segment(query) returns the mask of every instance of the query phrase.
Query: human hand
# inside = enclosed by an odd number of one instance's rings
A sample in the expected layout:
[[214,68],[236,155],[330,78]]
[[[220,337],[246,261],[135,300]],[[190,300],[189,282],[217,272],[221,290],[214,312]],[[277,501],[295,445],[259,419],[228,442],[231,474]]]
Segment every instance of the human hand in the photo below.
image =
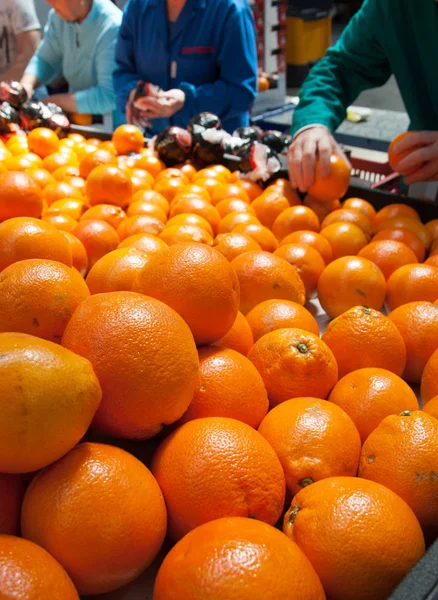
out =
[[137,106],[139,100],[135,100],[135,96],[138,88],[133,88],[130,93],[128,97],[128,101],[125,108],[127,123],[135,125],[141,129],[145,129],[150,126],[150,124],[147,119],[147,115],[141,110]]
[[148,96],[142,97],[136,100],[135,105],[136,108],[142,111],[146,117],[151,119],[158,118],[169,118],[184,107],[185,99],[185,94],[182,90],[176,89],[172,89],[167,91],[162,91],[156,96]]
[[402,153],[409,154],[400,161],[396,168],[400,174],[410,172],[410,174],[404,178],[408,185],[418,182],[425,181],[434,181],[438,180],[438,131],[421,131],[417,132],[412,132],[397,144],[394,149],[397,154]]
[[34,93],[34,86],[29,76],[25,75],[24,75],[21,80],[20,82],[27,94],[29,101],[32,97]]
[[350,163],[330,132],[326,127],[316,125],[299,133],[291,145],[288,150],[288,165],[290,182],[294,188],[298,188],[302,192],[306,191],[313,185],[315,178],[315,161],[318,157],[318,173],[323,177],[327,177],[330,173],[330,158],[332,154],[336,154],[344,159],[347,164]]

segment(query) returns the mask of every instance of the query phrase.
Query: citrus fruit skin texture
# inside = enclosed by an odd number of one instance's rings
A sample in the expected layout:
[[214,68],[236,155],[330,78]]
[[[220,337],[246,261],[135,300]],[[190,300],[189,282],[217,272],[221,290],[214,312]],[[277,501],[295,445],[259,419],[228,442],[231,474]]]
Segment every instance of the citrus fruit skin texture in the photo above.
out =
[[423,405],[423,409],[422,410],[428,414],[432,415],[434,418],[438,420],[438,395],[433,398]]
[[134,290],[156,298],[172,307],[188,324],[198,345],[212,344],[227,333],[235,321],[239,307],[239,283],[236,275],[228,260],[217,251],[202,244],[186,243],[172,246],[153,256],[138,277]]
[[9,535],[0,535],[0,597],[5,599],[22,600],[43,600],[51,598],[56,598],[60,600],[79,600],[79,596],[71,580],[64,569],[46,550],[27,540]]
[[162,489],[168,510],[168,535],[173,540],[177,540],[202,523],[226,516],[249,516],[273,525],[277,522],[283,508],[285,493],[285,482],[282,467],[273,449],[259,433],[246,424],[233,419],[217,417],[210,417],[191,421],[183,425],[161,443],[153,459],[152,471]]
[[40,217],[43,209],[43,197],[40,188],[30,176],[22,172],[9,171],[0,175],[0,221],[4,221],[11,218],[24,216],[38,218]]
[[406,348],[402,337],[394,324],[379,311],[361,306],[355,306],[330,322],[322,336],[322,340],[326,343],[333,353],[337,361],[340,377],[358,369],[368,367],[377,367],[386,369],[401,377],[406,365]]
[[331,165],[331,169],[330,174],[326,177],[319,176],[317,165],[315,167],[316,176],[313,185],[309,188],[308,193],[312,196],[324,202],[329,202],[343,197],[347,191],[350,179],[350,169],[347,163],[339,156],[332,154],[330,159]]
[[161,547],[166,533],[166,509],[160,488],[149,470],[135,457],[121,449],[105,444],[85,443],[77,446],[62,459],[37,475],[27,490],[23,504],[22,519],[22,532],[24,537],[42,546],[64,566],[81,594],[95,594],[109,592],[135,579],[154,559]]
[[333,389],[328,399],[343,409],[353,420],[360,434],[363,443],[371,432],[380,424],[383,419],[391,414],[399,414],[405,410],[413,411],[419,409],[417,397],[411,387],[400,377],[385,369],[377,368],[362,368],[351,372],[340,379]]
[[266,334],[277,329],[292,328],[300,328],[319,336],[319,325],[313,316],[308,310],[297,303],[285,300],[268,300],[259,304],[250,311],[246,316],[248,323],[249,323],[256,341]]
[[215,343],[215,345],[231,349],[241,353],[246,357],[254,342],[254,338],[251,329],[245,316],[239,311],[237,314],[235,322],[229,331]]
[[90,295],[89,289],[78,271],[56,261],[37,259],[29,259],[13,263],[0,273],[0,332],[16,331],[33,335],[55,342],[60,342],[65,329],[73,313],[83,300]]
[[77,309],[66,330],[62,342],[65,347],[90,360],[102,387],[103,395],[102,403],[92,425],[101,432],[119,437],[146,439],[155,435],[161,430],[163,423],[169,424],[179,419],[188,407],[193,396],[198,376],[198,357],[193,337],[187,325],[177,313],[161,302],[132,292],[113,292],[93,295]]
[[392,591],[424,554],[425,546],[421,528],[414,514],[404,500],[382,485],[359,478],[345,477],[331,477],[307,486],[296,495],[284,519],[283,531],[300,547],[309,559],[320,578],[328,598],[339,600],[386,600]]
[[101,389],[89,361],[54,343],[21,333],[0,333],[0,472],[11,473],[26,473],[43,467],[58,459],[71,449],[85,434],[101,401]]
[[271,410],[261,423],[258,430],[274,449],[284,469],[288,491],[292,494],[298,493],[303,487],[321,479],[335,475],[356,476],[361,448],[360,436],[351,418],[340,408],[326,401],[313,398],[295,398],[282,403]]
[[293,328],[272,331],[259,339],[248,354],[248,358],[252,361],[263,378],[268,394],[271,407],[292,398],[309,396],[319,398],[326,398],[338,380],[338,368],[332,352],[320,338],[304,330]]
[[431,356],[426,364],[422,375],[421,384],[421,397],[424,404],[434,397],[438,395],[438,348]]
[[438,478],[436,472],[438,461],[438,421],[432,416],[422,411],[407,412],[386,417],[368,437],[363,446],[359,470],[359,476],[385,485],[406,501],[415,513],[425,533],[432,541],[438,534],[438,505],[436,501],[438,490]]
[[218,519],[200,526],[191,532],[170,551],[159,570],[154,589],[154,600],[235,600],[253,600],[257,598],[270,600],[325,600],[325,595],[320,582],[308,560],[295,544],[280,532],[267,524],[255,520],[237,517]]
[[200,363],[199,370],[199,382],[189,407],[183,416],[181,422],[185,422],[198,418],[214,416],[234,418],[257,428],[268,410],[269,405],[267,393],[262,378],[252,363],[244,356],[238,352],[229,349],[212,347],[203,347],[198,350]]

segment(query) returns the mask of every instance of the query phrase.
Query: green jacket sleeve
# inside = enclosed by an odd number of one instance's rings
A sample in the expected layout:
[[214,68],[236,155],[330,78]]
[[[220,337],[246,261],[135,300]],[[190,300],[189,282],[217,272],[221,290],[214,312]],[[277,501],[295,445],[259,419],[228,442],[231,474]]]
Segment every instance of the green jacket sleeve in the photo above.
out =
[[325,57],[318,62],[309,74],[300,91],[300,102],[293,116],[292,134],[307,125],[317,123],[327,126],[331,131],[335,131],[345,117],[347,108],[363,90],[383,85],[391,75],[391,68],[378,39],[382,18],[378,4],[384,0],[365,0],[362,7],[349,23],[336,45],[328,50]]

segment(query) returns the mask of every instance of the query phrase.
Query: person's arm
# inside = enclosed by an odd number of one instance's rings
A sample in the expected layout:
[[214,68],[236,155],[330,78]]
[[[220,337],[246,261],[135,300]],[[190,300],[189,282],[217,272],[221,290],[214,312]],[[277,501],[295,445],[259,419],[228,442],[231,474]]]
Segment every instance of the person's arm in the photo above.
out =
[[59,75],[62,61],[62,48],[56,28],[54,13],[55,12],[51,11],[46,25],[44,31],[44,36],[35,53],[27,66],[23,77],[21,81],[26,88],[33,93],[36,85],[49,83],[55,76]]
[[117,107],[122,114],[126,113],[129,96],[134,89],[141,78],[137,72],[136,68],[135,49],[135,25],[137,17],[137,3],[133,0],[129,0],[125,8],[116,43],[115,57],[116,67],[113,74],[113,86],[116,92],[116,101]]
[[[313,183],[315,156],[319,156],[319,167],[321,175],[327,175],[330,170],[330,153],[340,151],[331,133],[335,131],[345,117],[347,108],[363,90],[383,85],[391,75],[390,65],[379,41],[379,31],[382,24],[382,17],[378,0],[366,0],[359,12],[353,17],[336,45],[328,50],[325,57],[316,64],[304,83],[300,91],[300,102],[294,113],[291,133],[294,135],[301,130],[289,150],[289,168],[291,181],[304,192]],[[311,125],[318,125],[322,127],[302,129]]]
[[29,61],[37,48],[41,38],[39,29],[17,33],[15,36],[17,51],[17,55],[14,63],[10,65],[8,69],[1,74],[2,79],[6,81],[11,80],[16,81],[20,80]]

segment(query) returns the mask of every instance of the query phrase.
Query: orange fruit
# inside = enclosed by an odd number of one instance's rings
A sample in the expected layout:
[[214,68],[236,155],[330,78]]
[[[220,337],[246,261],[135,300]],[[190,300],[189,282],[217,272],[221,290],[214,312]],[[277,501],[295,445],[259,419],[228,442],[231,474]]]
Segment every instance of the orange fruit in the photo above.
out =
[[320,228],[319,220],[315,213],[311,209],[304,206],[292,206],[281,213],[274,222],[272,228],[272,232],[280,242],[289,234],[301,230],[309,230],[319,232]]
[[215,207],[211,205],[211,203],[199,197],[185,197],[177,202],[171,209],[169,216],[171,218],[177,215],[190,213],[199,215],[203,217],[208,221],[212,228],[215,234],[218,230],[221,220],[220,215]]
[[69,232],[59,230],[59,231],[67,241],[70,247],[72,256],[72,266],[79,271],[80,274],[84,277],[88,270],[88,257],[85,248],[76,236]]
[[0,344],[3,360],[1,366],[1,437],[0,470],[6,473],[26,473],[42,468],[58,459],[75,446],[87,430],[101,400],[101,388],[89,362],[54,343],[21,333],[0,333]]
[[72,133],[68,134],[67,139],[71,140],[76,143],[86,142],[86,139],[82,134],[74,132],[75,133]]
[[55,201],[66,198],[76,198],[81,200],[83,198],[81,192],[76,188],[72,186],[66,181],[61,181],[54,184],[49,184],[43,191],[43,195],[49,206],[53,204]]
[[318,160],[316,160],[315,169],[315,179],[313,184],[309,187],[308,192],[310,195],[322,201],[327,202],[338,199],[344,196],[348,188],[350,180],[350,168],[346,162],[339,156],[332,154],[330,159],[331,167],[330,175],[324,177],[319,174],[318,167]]
[[132,190],[133,194],[138,191],[142,190],[151,191],[153,186],[153,181],[151,181],[152,176],[148,172],[136,169],[138,170],[134,170],[130,176],[130,180],[132,185]]
[[295,302],[284,300],[267,300],[255,306],[246,316],[247,321],[251,329],[255,341],[271,331],[288,328],[301,328],[319,337],[319,327],[317,322],[310,312],[305,308]]
[[82,159],[79,164],[79,173],[82,178],[86,179],[94,168],[103,165],[116,165],[117,163],[116,159],[113,153],[107,150],[99,149],[94,152],[86,155]]
[[231,517],[212,521],[198,527],[177,543],[167,555],[160,568],[155,582],[154,593],[155,600],[231,600],[237,598],[241,600],[252,600],[258,597],[264,600],[325,600],[325,595],[318,578],[306,557],[295,544],[273,527],[259,521],[237,517]]
[[0,332],[15,331],[34,335],[59,343],[65,328],[76,307],[89,295],[89,291],[81,275],[75,270],[57,261],[40,259],[29,259],[16,262],[10,265],[0,273]]
[[430,257],[425,261],[425,265],[429,265],[434,267],[438,267],[438,254],[435,254],[435,255],[428,256]]
[[27,153],[18,156],[14,156],[10,158],[6,158],[4,161],[4,165],[8,170],[13,171],[26,171],[32,168],[42,168],[43,164],[41,158],[35,154],[31,153]]
[[88,177],[86,187],[86,195],[92,206],[99,204],[112,204],[122,208],[128,205],[132,197],[133,190],[131,182],[128,176],[122,170],[115,166],[107,165],[102,165],[93,169]]
[[393,310],[401,305],[417,301],[425,301],[434,302],[438,297],[438,268],[430,265],[420,264],[410,264],[401,267],[392,273],[387,283],[387,302],[389,310]]
[[5,598],[12,598],[16,600],[41,600],[45,598],[58,598],[64,600],[79,600],[79,596],[70,578],[62,566],[47,552],[39,546],[27,540],[12,536],[0,535],[0,563],[2,567],[0,578],[0,597]]
[[369,202],[363,199],[352,197],[354,198],[349,198],[342,203],[342,208],[355,210],[358,211],[369,218],[372,222],[376,215],[376,211],[373,205]]
[[239,305],[239,283],[235,273],[229,262],[217,251],[203,244],[187,243],[174,245],[153,256],[138,277],[135,290],[162,301],[169,305],[181,315],[188,324],[198,345],[209,344],[216,341],[227,333],[235,321]]
[[359,476],[384,485],[400,496],[413,510],[427,536],[434,540],[438,532],[438,505],[436,501],[438,490],[438,479],[436,475],[436,466],[438,462],[438,421],[428,414],[419,410],[411,412],[406,410],[399,415],[391,415],[385,418],[369,436],[363,445],[359,469]]
[[295,267],[304,284],[307,298],[311,298],[314,294],[316,290],[318,281],[321,274],[325,268],[325,263],[320,254],[313,248],[305,244],[296,244],[281,245],[274,254],[285,260],[290,264]]
[[69,215],[58,212],[53,212],[49,210],[43,213],[42,220],[54,226],[56,229],[71,232],[77,227],[78,221]]
[[199,380],[191,404],[181,419],[182,423],[205,417],[228,417],[246,423],[252,427],[257,428],[268,410],[269,403],[265,386],[261,377],[252,363],[240,353],[231,349],[206,346],[198,350],[199,358]]
[[436,219],[431,220],[425,224],[425,227],[429,230],[432,235],[433,240],[437,239],[438,237],[438,218]]
[[263,193],[263,191],[261,187],[256,183],[250,180],[247,180],[244,179],[240,180],[240,186],[246,191],[251,202],[254,200]]
[[[49,155],[44,158],[42,163],[42,167],[51,173],[52,173],[61,167],[68,166],[78,166],[79,162],[75,154],[71,153],[60,152],[56,152]],[[93,146],[93,152],[95,149]]]
[[57,182],[53,176],[50,172],[45,169],[41,168],[31,168],[26,171],[28,176],[30,176],[39,187],[42,191],[48,185]]
[[332,212],[327,216],[325,218],[321,224],[321,229],[323,229],[331,224],[340,222],[343,223],[351,223],[357,225],[364,233],[368,239],[372,237],[372,223],[369,217],[356,210],[344,208],[341,208]]
[[262,224],[250,223],[251,224],[240,223],[234,227],[233,232],[247,235],[259,244],[263,251],[270,252],[274,252],[279,247],[279,243],[273,233],[268,228],[261,225]]
[[58,151],[59,144],[59,139],[55,132],[50,129],[42,127],[38,127],[29,132],[27,139],[29,150],[42,158],[43,158]]
[[328,597],[338,600],[386,600],[393,590],[424,554],[425,546],[421,528],[413,512],[401,498],[385,487],[374,482],[354,477],[331,477],[306,487],[297,494],[284,518],[283,530],[302,550],[309,559],[318,575]]
[[154,436],[161,430],[163,423],[169,424],[179,419],[188,407],[193,396],[198,374],[198,358],[193,338],[187,325],[171,308],[156,300],[130,292],[113,292],[93,295],[80,305],[66,329],[62,342],[65,347],[90,360],[102,386],[103,400],[94,420],[94,427],[101,432],[121,437],[142,439]]
[[145,170],[152,175],[154,179],[165,169],[164,163],[157,157],[153,155],[145,155],[136,159],[135,164],[136,168]]
[[158,174],[155,178],[157,182],[163,179],[176,178],[185,186],[189,184],[190,182],[189,178],[178,168],[166,168]]
[[385,369],[371,367],[373,368],[363,368],[353,371],[342,377],[332,390],[328,400],[342,408],[351,418],[357,427],[363,443],[369,435],[382,421],[386,416],[398,414],[405,410],[411,411],[418,410],[418,401],[415,394],[408,384],[397,375]]
[[43,207],[43,200],[41,191],[39,187],[31,177],[25,173],[9,171],[5,173],[0,174],[0,222],[15,217],[25,216],[39,218],[41,215]]
[[278,299],[290,300],[302,305],[305,303],[305,290],[304,285],[295,268],[283,259],[267,252],[249,252],[237,256],[230,264],[235,271],[240,284],[240,311],[246,314],[259,303],[265,300]]
[[402,217],[416,220],[421,221],[418,212],[413,208],[405,204],[399,203],[393,203],[385,206],[377,212],[374,220],[373,224],[376,230],[381,230],[383,225],[389,220],[395,218]]
[[[410,135],[414,132],[407,131],[400,134],[393,139],[389,146],[388,151],[388,160],[390,165],[395,172],[397,169],[399,162],[408,156],[417,146],[408,151],[400,153],[395,151],[395,147],[401,140]],[[402,174],[406,176],[412,174],[416,171],[418,167],[409,169]]]
[[426,364],[422,374],[421,385],[421,398],[423,403],[427,402],[438,395],[438,346],[437,349],[430,357]]
[[89,269],[104,255],[116,249],[120,241],[116,231],[113,227],[104,221],[96,220],[82,220],[72,232],[76,236],[83,245],[87,253],[88,260]]
[[130,247],[135,248],[149,255],[155,254],[167,247],[167,244],[161,240],[156,236],[149,234],[145,234],[139,233],[124,239],[118,246],[118,248],[126,248]]
[[333,254],[330,243],[319,233],[306,230],[300,230],[287,235],[281,242],[280,247],[287,244],[304,244],[313,248],[318,251],[326,265],[333,260]]
[[[209,166],[209,169],[223,176],[223,178],[227,181],[234,181],[233,176],[234,178],[235,173],[231,173],[231,172],[228,168],[221,164],[214,164]],[[238,185],[240,185],[240,182],[237,182]]]
[[254,210],[257,217],[262,224],[271,229],[278,216],[290,206],[289,201],[281,193],[280,188],[267,190],[251,203],[251,205]]
[[417,258],[413,251],[404,243],[393,240],[378,240],[370,243],[359,251],[358,256],[368,259],[378,266],[387,280],[395,270],[403,266],[417,263]]
[[374,223],[374,228],[377,233],[384,229],[406,229],[417,236],[419,238],[426,250],[429,248],[432,242],[432,233],[417,219],[400,216],[401,217],[396,217],[383,222],[382,225],[378,226]]
[[205,244],[211,246],[213,243],[213,236],[204,228],[198,225],[181,224],[183,225],[175,225],[165,228],[160,235],[160,239],[165,242],[166,245],[171,246],[185,242],[189,242]]
[[169,210],[169,202],[159,193],[153,190],[139,190],[133,194],[132,198],[129,204],[130,205],[138,201],[142,201],[155,204],[159,206],[168,214]]
[[86,143],[80,143],[76,144],[73,150],[77,158],[78,165],[80,162],[84,157],[97,151],[97,147],[93,144],[89,144],[85,142]]
[[193,178],[194,182],[201,180],[202,181],[205,179],[214,179],[218,182],[223,183],[227,183],[228,179],[228,175],[215,169],[211,167],[207,167],[198,171]]
[[77,221],[78,221],[84,212],[87,211],[88,206],[84,203],[83,199],[75,198],[62,198],[62,199],[55,201],[46,212],[50,212],[50,214],[57,212],[69,216]]
[[[211,202],[215,205],[221,201],[227,198],[239,198],[249,203],[250,199],[248,194],[245,189],[236,183],[222,183],[224,184],[215,187],[211,190],[207,188],[210,194]],[[197,178],[193,181],[197,182]]]
[[199,525],[226,516],[249,516],[272,525],[276,523],[282,512],[285,494],[285,481],[281,465],[272,448],[260,434],[248,425],[234,419],[219,417],[210,417],[191,421],[181,426],[161,443],[152,460],[152,470],[164,495],[168,511],[168,535],[173,540],[178,540]]
[[110,204],[98,204],[86,210],[80,218],[81,221],[88,220],[95,220],[104,221],[116,230],[126,218],[126,214],[121,207]]
[[[27,490],[23,504],[22,519],[23,536],[37,543],[63,564],[81,594],[97,594],[112,591],[132,581],[151,563],[161,548],[166,532],[166,509],[161,491],[150,471],[135,457],[119,448],[104,444],[83,443],[79,445],[56,463],[35,477]],[[95,510],[99,505],[105,510]]]
[[271,406],[275,406],[289,399],[301,397],[326,398],[338,380],[338,368],[333,354],[327,345],[317,336],[304,330],[296,328],[289,328],[271,331],[257,340],[247,356],[254,364],[264,380]]
[[188,183],[190,184],[185,185],[180,194],[175,197],[171,202],[176,203],[180,198],[188,196],[193,196],[200,197],[209,202],[210,202],[210,195],[206,189],[199,185],[192,183]]
[[139,152],[144,146],[144,139],[142,131],[136,126],[129,124],[125,124],[116,128],[112,136],[112,142],[116,151],[120,154],[128,154],[132,152]]
[[[156,180],[153,189],[157,192],[164,196],[167,201],[170,202],[179,194],[181,193],[185,186],[188,182],[188,180],[181,177],[169,177],[159,176]],[[161,175],[165,172],[163,171]]]
[[158,218],[143,214],[137,214],[124,219],[117,229],[117,233],[121,242],[126,238],[139,233],[148,233],[153,235],[157,235],[161,233],[165,225]]
[[[14,474],[2,474],[0,476],[0,535],[19,535],[20,529],[20,522],[21,508],[24,491],[24,484],[20,475]],[[1,582],[0,584],[0,595],[1,593]]]
[[217,346],[232,349],[246,356],[253,345],[254,341],[251,329],[244,315],[239,310],[234,323],[230,330],[214,344]]
[[314,211],[317,216],[319,221],[321,222],[333,211],[337,210],[341,208],[341,204],[339,200],[335,200],[330,202],[322,202],[319,200],[314,198],[308,194],[304,198],[303,205],[309,208]]
[[185,163],[185,164],[180,167],[179,167],[181,172],[191,181],[192,181],[197,172],[197,170],[194,165],[193,165],[189,163]]
[[255,215],[255,211],[253,207],[245,201],[239,198],[226,198],[218,203],[216,206],[222,220],[226,216],[231,213],[247,213]]
[[145,214],[156,218],[166,224],[167,218],[167,213],[160,207],[156,204],[142,201],[137,201],[129,206],[126,212],[127,216],[132,216],[140,214]]
[[430,400],[423,406],[422,410],[428,414],[429,414],[438,420],[438,396],[436,396]]
[[248,225],[253,224],[260,225],[260,222],[256,216],[247,212],[235,212],[227,215],[221,220],[217,230],[218,234],[228,233],[234,230],[237,225]]
[[72,254],[69,245],[58,230],[52,226],[38,219],[27,217],[18,217],[7,220],[0,224],[0,271],[15,262],[27,259],[36,258],[54,260],[64,264],[68,266],[72,266]]
[[250,237],[246,235],[232,231],[232,232],[219,234],[215,239],[212,246],[223,255],[227,260],[231,261],[238,256],[246,252],[261,251],[260,245]]
[[325,478],[335,476],[350,476],[355,477],[358,469],[361,446],[360,437],[355,425],[346,412],[334,404],[315,398],[308,397],[288,400],[273,408],[260,424],[258,431],[272,446],[282,465],[285,474],[287,490],[294,496],[304,487]]
[[202,216],[197,214],[187,213],[181,213],[169,219],[166,224],[166,229],[176,225],[191,225],[198,226],[204,229],[213,237],[213,229],[208,221]]
[[339,222],[329,225],[321,230],[321,234],[330,244],[332,251],[333,259],[337,259],[346,256],[352,256],[357,254],[361,249],[367,245],[368,241],[364,233],[357,225],[350,223],[343,223]]
[[400,376],[403,374],[406,364],[406,349],[403,339],[394,323],[377,310],[362,306],[355,306],[336,317],[327,326],[322,338],[332,351],[337,361],[340,378],[348,373],[364,367],[376,367],[386,369]]
[[385,279],[381,271],[374,263],[367,259],[353,256],[345,256],[332,261],[323,271],[318,282],[318,296],[322,307],[331,318],[335,318],[351,308],[361,305],[377,310],[381,309],[385,301],[386,287]]
[[417,235],[406,229],[398,228],[394,228],[392,229],[383,229],[374,236],[371,241],[388,240],[392,240],[401,242],[408,246],[415,254],[418,262],[423,262],[425,257],[425,249],[421,241]]
[[[84,196],[85,196],[86,186],[86,182],[83,178],[79,177],[71,177],[67,179],[67,181],[70,185],[79,191]],[[85,197],[84,200],[85,202]]]
[[266,189],[270,189],[274,188],[276,189],[280,189],[283,196],[287,198],[291,206],[301,204],[301,199],[297,191],[293,188],[288,179],[283,178],[279,178],[274,181],[274,183]]
[[53,177],[56,181],[70,180],[70,178],[77,177],[80,175],[78,167],[69,165],[69,166],[60,167],[60,168],[56,170],[52,173]]
[[407,361],[405,370],[402,377],[408,381],[419,383],[421,380],[422,374],[427,362],[438,347],[438,305],[421,301],[408,303],[397,308],[388,315],[400,332],[405,343],[407,354]]
[[96,262],[87,275],[86,282],[91,294],[103,293],[117,291],[131,291],[136,277],[141,270],[146,264],[148,260],[148,255],[137,249],[131,247],[117,249],[105,255]]

